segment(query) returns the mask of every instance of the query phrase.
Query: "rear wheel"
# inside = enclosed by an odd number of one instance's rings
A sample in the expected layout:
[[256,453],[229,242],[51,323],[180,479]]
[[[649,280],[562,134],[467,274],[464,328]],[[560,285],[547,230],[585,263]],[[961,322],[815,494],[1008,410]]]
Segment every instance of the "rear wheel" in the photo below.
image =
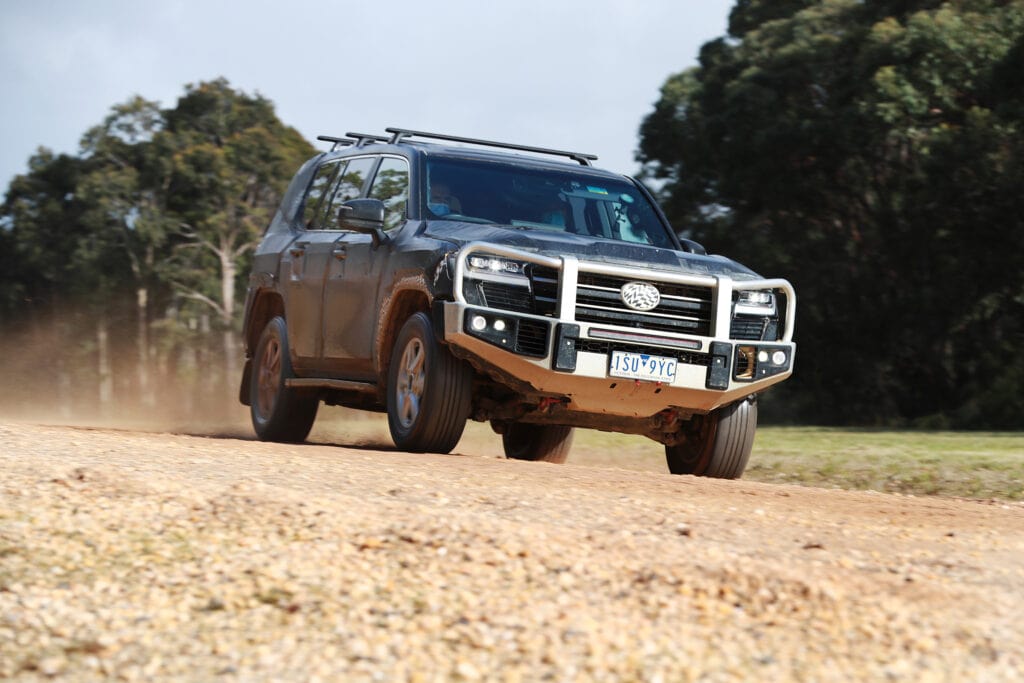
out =
[[250,408],[252,424],[258,438],[267,441],[290,442],[302,442],[308,436],[316,416],[319,401],[316,397],[301,393],[287,386],[287,380],[294,377],[287,338],[287,327],[283,318],[275,317],[265,327],[257,344],[250,381]]
[[472,370],[466,363],[452,356],[448,349],[437,342],[429,319],[425,313],[416,313],[404,324],[394,346],[388,375],[387,406],[389,428],[394,442],[399,449],[407,451],[449,453],[461,438],[471,408]]
[[571,447],[574,431],[572,427],[552,425],[542,425],[519,423],[509,423],[504,429],[502,436],[504,450],[506,457],[512,459],[558,463],[564,463]]
[[746,466],[752,449],[757,420],[757,406],[755,397],[751,397],[718,409],[703,418],[697,430],[687,436],[686,440],[678,445],[665,447],[667,464],[671,473],[730,479],[740,478]]

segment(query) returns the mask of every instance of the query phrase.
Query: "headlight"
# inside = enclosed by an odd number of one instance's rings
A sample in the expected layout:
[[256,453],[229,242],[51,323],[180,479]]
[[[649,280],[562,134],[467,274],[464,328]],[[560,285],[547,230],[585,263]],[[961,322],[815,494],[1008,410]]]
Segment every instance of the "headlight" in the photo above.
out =
[[483,254],[471,254],[466,261],[470,271],[481,273],[497,274],[504,275],[516,275],[520,276],[524,275],[524,263],[509,259]]
[[495,256],[480,254],[472,254],[467,260],[469,268],[474,271],[498,274],[517,275],[522,275],[524,271],[524,264],[520,262]]
[[738,290],[735,311],[736,314],[747,314],[763,316],[772,316],[776,314],[776,303],[775,294],[769,290]]

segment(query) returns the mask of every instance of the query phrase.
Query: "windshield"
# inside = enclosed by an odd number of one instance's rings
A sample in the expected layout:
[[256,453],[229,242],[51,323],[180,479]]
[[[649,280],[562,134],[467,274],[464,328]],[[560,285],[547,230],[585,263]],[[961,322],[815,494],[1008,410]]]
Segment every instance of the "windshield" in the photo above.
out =
[[639,189],[627,181],[559,170],[533,169],[488,163],[434,158],[428,161],[427,204],[429,218],[481,223],[491,223],[559,232],[675,249],[670,236],[649,202]]

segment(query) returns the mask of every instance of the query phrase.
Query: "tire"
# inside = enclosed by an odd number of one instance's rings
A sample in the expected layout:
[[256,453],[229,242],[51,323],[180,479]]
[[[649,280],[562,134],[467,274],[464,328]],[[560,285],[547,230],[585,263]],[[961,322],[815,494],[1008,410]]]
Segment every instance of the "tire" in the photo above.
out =
[[667,464],[671,474],[689,474],[699,476],[728,479],[740,478],[747,464],[752,448],[757,422],[757,408],[756,399],[752,397],[721,408],[704,417],[698,429],[679,445],[665,447]]
[[298,443],[305,440],[311,429],[320,403],[317,397],[301,393],[286,386],[287,380],[294,377],[287,337],[287,328],[284,319],[279,316],[269,321],[261,334],[252,363],[250,383],[250,410],[253,427],[258,438],[265,441]]
[[541,461],[560,464],[565,462],[572,444],[574,429],[570,427],[553,425],[540,425],[520,423],[511,423],[506,426],[502,436],[504,451],[507,458],[531,461]]
[[466,363],[456,358],[436,340],[430,320],[425,313],[417,313],[408,319],[399,333],[392,352],[387,384],[387,408],[389,428],[395,445],[402,451],[449,453],[461,438],[471,407],[472,383],[472,370]]

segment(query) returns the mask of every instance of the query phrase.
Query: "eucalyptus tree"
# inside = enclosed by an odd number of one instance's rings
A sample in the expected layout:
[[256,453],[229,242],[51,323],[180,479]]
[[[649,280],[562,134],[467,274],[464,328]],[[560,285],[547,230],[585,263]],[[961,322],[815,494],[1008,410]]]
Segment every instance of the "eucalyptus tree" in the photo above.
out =
[[236,331],[240,297],[244,291],[242,279],[247,259],[279,203],[291,175],[315,151],[296,130],[283,124],[277,117],[271,102],[259,95],[249,95],[232,89],[224,79],[187,86],[176,107],[165,112],[165,127],[155,136],[154,143],[169,163],[169,181],[166,188],[167,211],[177,223],[176,232],[182,238],[166,273],[182,297],[198,304],[216,316],[222,336],[226,375],[233,378],[237,374],[239,343]]

